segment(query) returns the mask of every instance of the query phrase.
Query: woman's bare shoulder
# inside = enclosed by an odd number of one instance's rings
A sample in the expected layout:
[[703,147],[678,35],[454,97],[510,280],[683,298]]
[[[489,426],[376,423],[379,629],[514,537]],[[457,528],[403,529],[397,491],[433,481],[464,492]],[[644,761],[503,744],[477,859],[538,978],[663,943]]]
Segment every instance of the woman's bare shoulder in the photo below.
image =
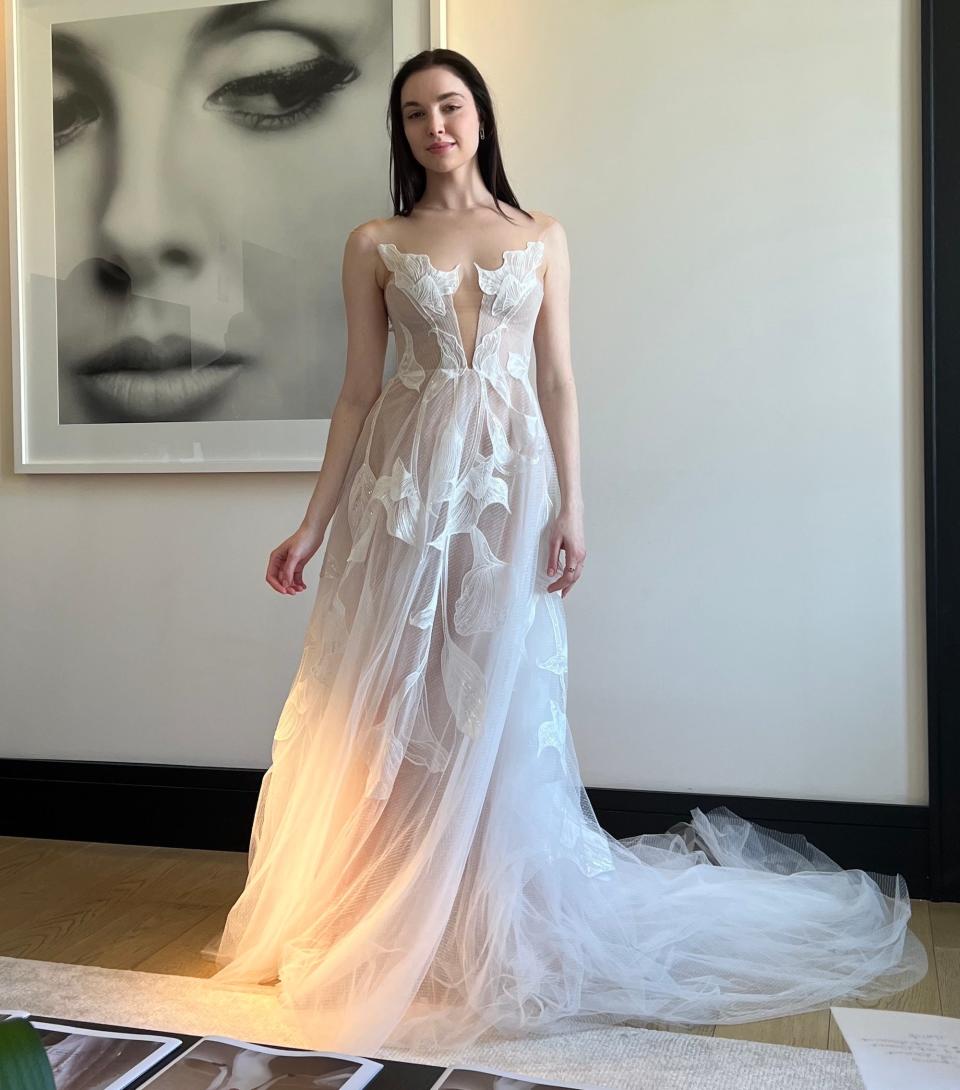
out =
[[357,225],[349,233],[348,242],[352,239],[362,247],[371,248],[394,237],[396,223],[403,217],[393,216],[388,218],[374,218]]
[[562,224],[556,217],[544,211],[531,209],[530,212],[538,229],[537,236],[549,249],[562,248],[566,248],[566,235]]
[[567,239],[563,225],[557,218],[543,211],[530,210],[535,219],[538,229],[538,240],[544,243],[548,266],[551,261],[556,262],[565,258],[567,251]]

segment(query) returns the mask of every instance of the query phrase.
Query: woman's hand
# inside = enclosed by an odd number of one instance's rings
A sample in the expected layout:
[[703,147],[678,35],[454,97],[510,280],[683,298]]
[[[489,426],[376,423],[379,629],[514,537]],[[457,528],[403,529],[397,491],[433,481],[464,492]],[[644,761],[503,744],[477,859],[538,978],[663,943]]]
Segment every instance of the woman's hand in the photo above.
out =
[[294,534],[287,538],[270,553],[266,575],[266,582],[281,594],[295,594],[307,588],[302,576],[304,566],[316,552],[322,543],[326,530],[326,526],[312,527],[301,525]]
[[[562,598],[566,596],[572,586],[580,577],[586,554],[584,542],[583,519],[582,510],[578,507],[562,507],[552,526],[549,541],[547,561],[547,575],[559,574],[558,579],[548,585],[547,589],[550,593],[560,588]],[[561,570],[559,554],[562,547],[564,554],[564,563]]]

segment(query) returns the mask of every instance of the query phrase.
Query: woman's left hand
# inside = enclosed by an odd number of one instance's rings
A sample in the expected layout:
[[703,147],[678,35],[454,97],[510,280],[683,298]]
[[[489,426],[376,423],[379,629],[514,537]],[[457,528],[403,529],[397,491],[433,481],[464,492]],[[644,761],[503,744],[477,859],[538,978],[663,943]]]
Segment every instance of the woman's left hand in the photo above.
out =
[[[558,574],[558,578],[546,588],[550,593],[560,588],[563,599],[580,577],[586,554],[584,542],[583,517],[582,512],[579,508],[568,508],[562,507],[552,526],[549,540],[547,560],[547,575]],[[564,553],[564,564],[560,566],[559,555],[561,548]]]

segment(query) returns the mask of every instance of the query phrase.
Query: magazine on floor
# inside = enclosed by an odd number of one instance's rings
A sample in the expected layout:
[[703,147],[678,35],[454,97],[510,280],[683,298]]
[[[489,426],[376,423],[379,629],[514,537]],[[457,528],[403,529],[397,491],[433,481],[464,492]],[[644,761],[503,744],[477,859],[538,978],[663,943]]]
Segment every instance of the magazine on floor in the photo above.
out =
[[[120,1090],[147,1087],[151,1090],[269,1090],[276,1085],[278,1090],[357,1090],[374,1080],[385,1064],[366,1057],[341,1053],[276,1047],[214,1034],[195,1039],[193,1034],[178,1035],[126,1027],[97,1028],[75,1025],[22,1011],[0,1010],[0,1021],[13,1017],[26,1017],[38,1031],[52,1065],[57,1090]],[[488,1067],[459,1065],[446,1067],[434,1083],[424,1083],[425,1090],[610,1090],[597,1084],[552,1081],[517,1072]]]
[[140,1031],[101,1030],[29,1017],[29,1021],[38,1032],[49,1060],[57,1090],[122,1090],[182,1045],[182,1039],[173,1036]]
[[185,1037],[133,1028],[92,1028],[35,1016],[23,1011],[0,1010],[0,1021],[13,1017],[27,1018],[39,1034],[51,1065],[57,1090],[122,1090],[135,1084],[157,1090],[265,1090],[282,1081],[282,1090],[356,1090],[368,1084],[385,1065],[369,1058],[338,1053],[279,1048],[222,1036],[206,1035],[184,1049]]
[[221,1087],[231,1090],[266,1090],[281,1082],[283,1090],[325,1090],[332,1088],[351,1090],[367,1085],[383,1067],[381,1063],[365,1058],[333,1052],[305,1051],[271,1047],[227,1037],[205,1036],[140,1085],[151,1090],[217,1090]]

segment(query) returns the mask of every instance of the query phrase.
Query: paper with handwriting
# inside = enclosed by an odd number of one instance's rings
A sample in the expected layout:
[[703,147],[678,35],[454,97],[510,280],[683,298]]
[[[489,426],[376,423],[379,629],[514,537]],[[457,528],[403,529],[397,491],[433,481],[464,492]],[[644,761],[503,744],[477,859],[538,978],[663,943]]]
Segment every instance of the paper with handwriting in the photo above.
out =
[[903,1090],[908,1087],[930,1090],[958,1090],[960,1086],[960,1018],[867,1008],[830,1006],[830,1010],[842,1033],[857,1065],[866,1090]]

